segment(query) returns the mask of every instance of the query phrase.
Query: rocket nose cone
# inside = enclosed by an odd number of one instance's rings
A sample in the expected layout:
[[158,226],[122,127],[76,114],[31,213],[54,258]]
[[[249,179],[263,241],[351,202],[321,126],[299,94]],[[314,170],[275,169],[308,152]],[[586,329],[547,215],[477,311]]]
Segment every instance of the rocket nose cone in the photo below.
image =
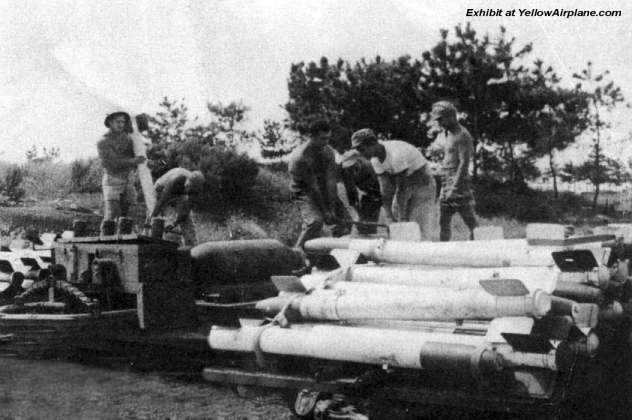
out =
[[550,295],[545,292],[541,290],[535,290],[533,297],[533,315],[538,318],[543,316],[547,314],[551,310],[552,300]]

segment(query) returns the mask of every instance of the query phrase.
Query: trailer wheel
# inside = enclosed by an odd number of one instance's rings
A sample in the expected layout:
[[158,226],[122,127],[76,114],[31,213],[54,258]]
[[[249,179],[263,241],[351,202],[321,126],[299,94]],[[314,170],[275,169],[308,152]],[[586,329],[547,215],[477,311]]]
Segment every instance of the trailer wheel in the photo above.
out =
[[316,404],[323,396],[321,392],[316,391],[312,391],[308,389],[302,389],[288,393],[288,404],[291,411],[294,416],[299,419],[313,419],[314,411]]
[[[68,282],[62,281],[56,281],[54,289],[57,296],[61,297],[60,301],[64,301],[67,305],[64,312],[69,313],[74,313],[91,312],[96,308],[97,303],[88,297],[80,290]],[[13,304],[2,307],[2,312],[9,313],[24,313],[25,309],[24,304],[31,302],[46,302],[49,285],[48,280],[43,280],[34,283],[29,289],[14,297]]]

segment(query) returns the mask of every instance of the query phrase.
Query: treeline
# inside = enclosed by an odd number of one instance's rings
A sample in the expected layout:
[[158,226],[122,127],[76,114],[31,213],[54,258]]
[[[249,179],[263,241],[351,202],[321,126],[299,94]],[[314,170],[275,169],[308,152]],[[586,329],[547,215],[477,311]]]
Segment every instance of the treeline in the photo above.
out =
[[[507,183],[518,189],[524,187],[526,181],[545,176],[552,178],[556,197],[558,178],[568,181],[586,180],[596,185],[595,204],[600,185],[604,183],[620,183],[626,179],[627,164],[604,154],[604,129],[609,127],[608,112],[624,99],[620,89],[610,80],[608,71],[597,73],[590,62],[573,76],[574,80],[564,84],[553,67],[536,58],[531,44],[519,45],[502,26],[496,35],[479,35],[469,24],[456,26],[452,33],[441,29],[439,42],[416,58],[407,55],[391,61],[384,61],[379,56],[372,60],[363,59],[353,64],[341,59],[333,62],[324,57],[317,62],[292,64],[288,84],[290,101],[285,105],[291,127],[299,130],[314,117],[326,117],[348,132],[367,126],[387,138],[402,139],[421,147],[427,146],[435,134],[426,124],[431,104],[438,100],[447,99],[454,102],[462,113],[459,117],[475,138],[474,179],[489,178]],[[575,142],[581,135],[589,135],[592,141],[592,151],[583,162],[558,162],[555,155]],[[542,174],[536,165],[536,161],[545,158],[549,168]]]
[[[544,176],[552,179],[555,199],[558,181],[590,181],[595,187],[594,204],[603,183],[619,184],[629,179],[629,164],[604,153],[609,112],[624,100],[620,88],[610,79],[607,71],[597,72],[590,62],[573,76],[573,81],[562,81],[553,68],[537,58],[530,44],[520,45],[501,27],[496,35],[479,34],[468,24],[456,26],[453,31],[441,30],[436,44],[416,57],[406,55],[390,61],[377,57],[351,63],[342,59],[333,62],[324,57],[317,61],[291,64],[288,80],[287,118],[283,121],[266,120],[260,130],[248,130],[243,127],[249,108],[240,102],[207,104],[208,115],[204,122],[190,115],[184,100],[164,98],[157,113],[150,116],[150,128],[146,135],[152,140],[148,152],[150,168],[155,179],[174,166],[199,167],[206,176],[208,188],[205,205],[224,203],[229,206],[248,200],[256,181],[260,162],[284,156],[303,140],[301,134],[312,119],[327,118],[334,128],[332,142],[341,148],[348,147],[351,131],[365,127],[373,128],[381,137],[402,139],[423,148],[431,142],[436,131],[427,125],[431,103],[443,99],[454,101],[461,113],[459,117],[472,134],[476,143],[473,165],[474,180],[483,196],[487,187],[516,196],[532,197],[526,182]],[[100,192],[101,169],[97,158],[73,162],[70,167],[69,188],[71,192]],[[582,161],[558,162],[557,154],[576,142],[581,136],[588,136],[592,142],[591,150]],[[3,185],[13,185],[20,190],[19,173],[8,174]],[[498,204],[480,201],[480,210],[499,208]],[[548,169],[541,173],[536,162],[545,160]],[[40,159],[36,153],[27,157],[32,164]],[[508,215],[523,218],[519,209]],[[259,162],[252,159],[254,151],[258,151]]]

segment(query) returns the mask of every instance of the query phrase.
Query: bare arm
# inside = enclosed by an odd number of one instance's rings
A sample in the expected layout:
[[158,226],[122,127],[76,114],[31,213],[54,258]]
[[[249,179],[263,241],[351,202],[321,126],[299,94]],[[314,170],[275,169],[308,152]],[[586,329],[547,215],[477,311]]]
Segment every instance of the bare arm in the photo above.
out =
[[155,187],[156,199],[156,203],[150,217],[151,218],[157,217],[161,212],[166,203],[166,195],[164,192],[164,186],[157,183]]

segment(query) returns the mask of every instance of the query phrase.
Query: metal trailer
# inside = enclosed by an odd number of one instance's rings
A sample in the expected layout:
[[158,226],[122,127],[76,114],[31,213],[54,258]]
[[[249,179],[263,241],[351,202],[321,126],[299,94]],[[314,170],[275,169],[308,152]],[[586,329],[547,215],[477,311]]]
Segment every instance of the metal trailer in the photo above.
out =
[[[26,348],[50,348],[56,357],[88,351],[119,353],[128,360],[158,359],[164,369],[167,362],[189,362],[200,369],[205,380],[222,384],[283,389],[291,395],[290,407],[299,414],[312,418],[316,409],[332,418],[363,414],[382,419],[393,409],[401,412],[390,417],[427,415],[430,406],[446,411],[558,417],[595,413],[608,416],[626,408],[629,379],[628,314],[610,310],[611,318],[601,318],[596,326],[589,316],[580,327],[575,312],[577,302],[566,297],[556,300],[557,309],[569,315],[542,318],[534,322],[532,335],[506,333],[505,344],[492,346],[494,351],[520,349],[503,355],[503,360],[513,362],[516,366],[474,363],[464,355],[482,353],[458,346],[430,344],[419,369],[399,365],[389,358],[369,364],[356,361],[329,360],[313,355],[277,354],[256,349],[247,352],[211,349],[208,342],[213,326],[237,329],[243,325],[271,332],[289,325],[307,325],[288,310],[271,321],[255,307],[257,301],[276,296],[279,292],[270,275],[299,278],[306,272],[298,255],[275,241],[248,241],[205,244],[194,250],[179,250],[168,242],[136,235],[117,235],[110,237],[74,238],[56,243],[50,277],[18,296],[15,302],[0,309],[0,351],[19,353]],[[489,321],[464,320],[446,324],[402,325],[403,321],[387,320],[396,324],[396,330],[435,332],[445,338],[448,334],[474,344],[490,334]],[[598,304],[604,315],[615,297],[626,309],[630,298],[629,283],[614,266],[627,266],[632,255],[623,243],[603,243],[612,250],[607,262],[622,284],[601,292],[607,300]],[[586,270],[581,264],[586,254],[562,254],[565,272]],[[346,320],[317,322],[331,327],[352,328],[358,326]],[[367,326],[365,319],[362,328],[393,328],[375,321]],[[591,337],[599,337],[599,348],[594,352]],[[550,335],[556,333],[554,356]]]

